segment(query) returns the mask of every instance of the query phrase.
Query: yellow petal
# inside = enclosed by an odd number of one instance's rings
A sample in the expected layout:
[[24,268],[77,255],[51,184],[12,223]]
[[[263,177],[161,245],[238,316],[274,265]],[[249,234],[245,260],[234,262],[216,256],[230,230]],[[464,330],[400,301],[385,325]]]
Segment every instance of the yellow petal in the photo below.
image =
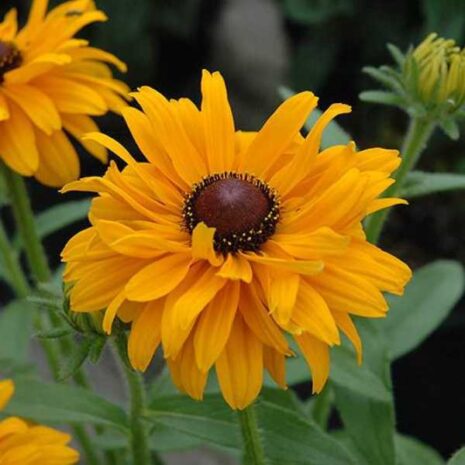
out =
[[192,233],[192,258],[199,259],[208,260],[212,266],[220,266],[223,262],[223,258],[214,249],[214,242],[215,228],[210,228],[204,223],[202,222],[197,225]]
[[264,346],[263,359],[264,357],[264,366],[278,386],[283,389],[287,389],[286,376],[286,364],[285,356],[277,351],[269,347]]
[[20,84],[5,88],[5,94],[19,105],[25,113],[37,127],[50,136],[53,131],[61,130],[61,120],[57,110],[52,100],[45,94],[38,89],[30,85]]
[[338,327],[347,337],[353,345],[356,351],[358,364],[360,365],[362,362],[362,342],[357,330],[352,320],[348,314],[343,312],[333,311],[332,314],[336,323]]
[[36,133],[36,138],[40,156],[40,164],[36,176],[39,181],[47,186],[56,187],[60,187],[78,178],[80,171],[80,163],[76,151],[65,134],[61,131],[55,131],[52,135],[48,136],[42,133],[38,130]]
[[222,77],[218,72],[211,74],[205,69],[202,74],[202,113],[206,151],[209,169],[211,173],[219,173],[234,170],[235,131],[233,117],[228,100],[226,86]]
[[132,324],[128,344],[128,355],[132,366],[136,369],[143,372],[147,369],[161,341],[161,322],[164,304],[163,299],[147,303],[144,309]]
[[201,371],[197,366],[195,359],[195,351],[193,346],[192,337],[190,337],[187,341],[180,354],[175,360],[167,359],[174,384],[182,391],[186,393],[196,400],[202,400],[207,378],[208,372]]
[[114,320],[119,309],[122,305],[126,298],[124,290],[121,290],[116,296],[110,303],[106,309],[102,326],[104,330],[107,334],[111,334],[112,326]]
[[14,384],[12,380],[2,380],[4,381],[0,381],[0,411],[3,410],[6,405],[7,405],[11,398],[14,394],[15,388]]
[[320,294],[311,286],[307,282],[302,281],[295,307],[292,313],[292,322],[306,332],[310,333],[318,339],[331,345],[336,344],[340,344],[340,339],[337,327],[331,312],[327,304]]
[[89,140],[83,140],[82,137],[86,134],[93,132],[98,132],[99,128],[93,119],[85,115],[69,114],[70,113],[61,115],[62,122],[65,129],[93,156],[103,163],[108,163],[108,154],[106,149],[99,144]]
[[4,96],[4,95],[0,90],[0,123],[3,121],[8,120],[10,116],[10,113],[7,101]]
[[267,121],[263,127],[257,134],[244,156],[244,168],[246,172],[264,178],[267,174],[274,163],[283,153],[291,143],[299,132],[308,116],[317,103],[317,98],[310,92],[302,92],[286,100],[274,113]]
[[323,388],[328,378],[330,369],[330,362],[329,349],[327,344],[315,338],[309,334],[304,333],[304,334],[295,336],[296,341],[310,368],[312,373],[313,393],[319,393]]
[[238,308],[239,298],[239,283],[229,283],[220,291],[216,295],[199,317],[195,331],[194,340],[194,345],[197,365],[201,371],[208,371],[216,361],[223,349],[228,339],[235,316]]
[[241,290],[239,308],[244,320],[247,325],[261,342],[266,345],[273,348],[281,353],[290,355],[291,353],[286,340],[281,330],[277,325],[258,296],[256,291],[254,285],[242,285]]
[[184,279],[188,272],[191,261],[189,255],[179,254],[170,254],[158,259],[153,263],[145,267],[130,279],[125,288],[128,299],[139,302],[145,302],[161,298],[173,290]]
[[34,130],[32,124],[21,109],[14,104],[10,103],[10,118],[6,121],[0,123],[0,155],[7,165],[15,171],[24,176],[30,176],[35,173],[39,165],[39,157]]
[[279,324],[286,325],[289,321],[291,317],[293,309],[295,305],[300,285],[300,275],[293,273],[270,273],[270,282],[268,292],[265,291],[268,296],[268,306],[270,312],[278,323]]
[[217,276],[227,279],[235,281],[242,281],[248,283],[252,282],[253,275],[251,266],[249,262],[245,256],[239,255],[228,254],[226,260],[217,273]]
[[238,315],[234,322],[229,339],[222,353],[216,363],[216,371],[219,383],[223,396],[232,409],[237,409],[241,410],[245,408],[253,402],[259,394],[263,380],[263,346],[247,327],[240,316]]

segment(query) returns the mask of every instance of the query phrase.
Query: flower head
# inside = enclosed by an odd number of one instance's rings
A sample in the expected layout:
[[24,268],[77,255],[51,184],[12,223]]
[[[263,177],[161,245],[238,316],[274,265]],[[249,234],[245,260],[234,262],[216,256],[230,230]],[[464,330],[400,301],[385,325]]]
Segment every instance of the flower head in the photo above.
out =
[[[107,20],[105,15],[96,9],[93,0],[77,0],[65,2],[47,13],[48,0],[33,0],[28,20],[24,27],[18,31],[17,10],[11,9],[0,24],[0,159],[15,171],[24,176],[34,176],[45,185],[60,186],[79,177],[79,161],[75,150],[68,137],[73,136],[79,140],[84,133],[99,130],[91,117],[105,114],[108,110],[119,111],[124,104],[129,90],[122,82],[113,79],[109,64],[113,64],[123,72],[126,66],[111,54],[89,46],[88,41],[74,38],[77,32],[90,23]],[[87,142],[83,145],[93,155],[103,162],[107,159],[106,151],[95,144]]]
[[201,399],[210,369],[215,366],[222,393],[231,407],[242,409],[255,399],[261,389],[264,367],[280,386],[285,386],[285,358],[294,355],[285,335],[292,335],[312,370],[314,391],[319,393],[327,380],[330,364],[329,347],[340,343],[340,331],[349,337],[361,358],[361,343],[351,315],[375,318],[384,317],[388,308],[382,291],[401,294],[412,273],[405,264],[366,241],[362,226],[364,216],[404,201],[395,198],[377,198],[394,181],[388,176],[401,163],[397,151],[377,148],[357,152],[353,143],[319,150],[323,130],[335,116],[351,111],[347,104],[330,105],[305,138],[299,132],[318,100],[311,92],[303,92],[285,101],[257,133],[236,131],[222,75],[205,71],[202,80],[202,103],[200,111],[189,99],[168,100],[148,86],[133,95],[144,111],[129,107],[122,112],[131,132],[146,160],[140,163],[118,142],[102,134],[89,135],[89,139],[102,143],[127,164],[121,171],[114,162],[103,177],[89,177],[69,184],[63,191],[88,191],[97,193],[88,216],[92,225],[72,238],[62,253],[66,264],[65,279],[70,285],[70,304],[74,312],[93,312],[105,309],[103,329],[110,333],[115,316],[131,325],[128,351],[132,365],[143,372],[161,344],[175,384],[194,398]]
[[[79,459],[79,453],[67,446],[71,439],[69,435],[44,426],[36,425],[31,424],[19,418],[13,417],[9,417],[0,421],[0,464],[5,465],[71,465],[77,463]],[[10,380],[0,381],[0,410],[3,409],[14,393],[14,383]]]

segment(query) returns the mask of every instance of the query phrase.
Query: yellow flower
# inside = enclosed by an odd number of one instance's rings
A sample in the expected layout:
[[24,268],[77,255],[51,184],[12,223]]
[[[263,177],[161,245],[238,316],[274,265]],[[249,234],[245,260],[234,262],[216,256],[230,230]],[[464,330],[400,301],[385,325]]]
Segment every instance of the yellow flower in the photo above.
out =
[[[79,453],[67,446],[71,439],[69,435],[44,426],[36,425],[31,424],[19,418],[13,417],[9,417],[0,421],[0,463],[3,465],[71,465],[77,463],[79,459]],[[12,381],[8,380],[0,381],[0,410],[4,407],[14,393],[14,385]]]
[[[95,9],[93,0],[78,0],[65,2],[47,13],[48,0],[34,0],[27,22],[23,29],[18,30],[16,9],[10,10],[0,24],[0,157],[10,168],[24,176],[34,176],[45,185],[61,186],[79,177],[79,159],[68,138],[69,134],[79,140],[84,133],[99,130],[90,116],[104,115],[107,111],[119,111],[124,104],[128,93],[127,86],[113,78],[108,64],[113,64],[123,72],[126,66],[111,54],[89,46],[88,41],[74,38],[75,34],[85,26],[93,22],[106,20],[105,14]],[[92,142],[84,142],[84,147],[93,155],[103,162],[107,160],[107,152]]]
[[406,71],[409,75],[419,73],[417,76],[418,81],[417,84],[422,99],[425,103],[436,105],[449,101],[453,109],[458,108],[465,103],[465,81],[463,78],[465,71],[465,51],[456,45],[454,40],[441,38],[435,32],[426,37],[424,41],[414,50],[411,55],[415,61],[417,69],[416,73],[407,64]]
[[143,372],[161,343],[175,384],[196,399],[201,399],[209,371],[214,365],[222,392],[231,407],[241,409],[253,401],[261,389],[264,367],[280,386],[285,387],[285,358],[294,354],[284,334],[292,335],[313,372],[313,390],[319,393],[327,380],[330,364],[329,347],[340,343],[340,330],[350,338],[361,359],[361,342],[350,315],[374,318],[384,317],[388,308],[381,291],[401,294],[412,273],[405,264],[366,241],[361,222],[366,215],[404,201],[398,199],[377,197],[394,181],[388,177],[401,163],[397,151],[377,148],[356,152],[354,144],[334,146],[319,153],[322,131],[335,116],[351,111],[348,105],[334,104],[324,113],[305,138],[299,133],[310,112],[317,106],[317,97],[306,91],[285,101],[258,132],[236,132],[222,75],[205,71],[202,80],[202,103],[200,111],[189,99],[169,100],[148,86],[133,95],[144,111],[128,107],[122,113],[146,161],[138,162],[118,142],[102,134],[92,134],[89,139],[103,144],[128,164],[122,171],[113,162],[103,177],[89,177],[69,184],[63,191],[96,191],[89,217],[92,225],[72,238],[62,252],[66,265],[65,280],[73,285],[70,291],[71,310],[90,313],[106,308],[103,329],[110,333],[115,316],[131,324],[128,350],[132,365]]

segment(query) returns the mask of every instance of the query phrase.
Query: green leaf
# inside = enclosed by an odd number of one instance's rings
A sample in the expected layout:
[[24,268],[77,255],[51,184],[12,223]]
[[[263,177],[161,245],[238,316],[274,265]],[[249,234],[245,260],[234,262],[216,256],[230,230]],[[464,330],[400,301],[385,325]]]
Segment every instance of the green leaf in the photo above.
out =
[[395,442],[397,457],[397,465],[414,465],[418,464],[425,465],[444,465],[445,463],[439,453],[429,446],[413,438],[397,434],[395,438]]
[[[352,140],[351,136],[337,123],[333,120],[327,126],[322,138],[321,147],[323,149],[336,145],[344,145]],[[310,130],[321,115],[322,111],[318,109],[314,109],[310,115],[305,125],[306,130]],[[285,100],[295,94],[291,89],[284,87],[279,87],[279,95]]]
[[[35,217],[37,230],[40,238],[46,237],[74,223],[82,220],[86,218],[90,207],[90,200],[86,199],[84,200],[72,201],[56,205],[40,213]],[[15,244],[19,244],[19,237],[14,240]]]
[[256,406],[257,416],[266,456],[272,465],[315,465],[319,464],[330,465],[355,465],[356,461],[346,449],[328,434],[319,428],[316,424],[293,411],[266,401],[259,401]]
[[442,121],[441,121],[440,125],[439,125],[443,132],[451,139],[455,141],[459,139],[460,135],[460,131],[459,126],[456,120],[452,118],[449,118]]
[[375,80],[379,82],[390,89],[398,91],[402,91],[402,87],[399,81],[395,76],[390,73],[384,72],[383,70],[373,67],[369,66],[363,68],[363,72],[367,74]]
[[73,352],[60,369],[59,377],[59,381],[62,381],[66,380],[75,374],[82,366],[88,357],[93,343],[94,342],[91,338],[86,338],[79,344],[75,344]]
[[405,60],[405,56],[401,50],[396,46],[392,44],[388,43],[387,47],[390,53],[394,60],[399,66],[401,68],[403,67]]
[[389,353],[393,360],[411,351],[423,342],[445,319],[463,294],[465,286],[464,270],[461,264],[455,261],[441,260],[427,265],[416,271],[412,280],[406,288],[404,296],[400,297],[389,297],[390,311],[384,326],[389,347]]
[[419,171],[411,171],[408,175],[404,186],[400,195],[401,197],[412,198],[418,197],[434,193],[461,189],[465,189],[465,175],[449,173],[431,173]]
[[[334,385],[336,396],[336,405],[341,415],[345,428],[358,452],[363,459],[363,464],[358,459],[358,465],[395,465],[395,449],[394,442],[395,420],[393,400],[391,395],[389,401],[373,400],[357,393],[341,385]],[[358,320],[357,325],[364,343],[364,362],[383,382],[388,391],[392,391],[390,378],[389,361],[386,347],[384,343],[383,336],[374,322],[369,320]]]
[[126,431],[128,423],[126,413],[118,406],[85,389],[69,385],[44,383],[28,377],[19,377],[14,379],[16,388],[15,395],[5,410],[6,414],[22,417],[39,423],[66,424],[90,424],[108,426],[113,426]]
[[368,102],[393,106],[402,106],[406,101],[400,96],[392,92],[383,91],[375,90],[371,90],[369,91],[365,91],[359,94],[359,98],[363,101]]
[[464,447],[454,454],[452,458],[447,462],[447,465],[465,465],[465,447]]
[[20,300],[16,300],[11,303],[0,312],[0,359],[9,359],[17,362],[24,363],[28,360],[28,352],[32,331],[35,310],[28,301]]
[[391,393],[386,387],[382,379],[375,374],[370,368],[366,362],[359,366],[356,361],[356,356],[354,351],[345,346],[333,348],[331,355],[332,362],[331,371],[331,380],[336,385],[375,400],[390,402],[391,397]]
[[204,442],[235,449],[239,448],[240,442],[239,431],[234,412],[228,408],[220,395],[205,395],[203,402],[197,402],[183,396],[173,396],[157,399],[149,408],[147,416],[156,427],[164,427],[174,431],[189,435]]

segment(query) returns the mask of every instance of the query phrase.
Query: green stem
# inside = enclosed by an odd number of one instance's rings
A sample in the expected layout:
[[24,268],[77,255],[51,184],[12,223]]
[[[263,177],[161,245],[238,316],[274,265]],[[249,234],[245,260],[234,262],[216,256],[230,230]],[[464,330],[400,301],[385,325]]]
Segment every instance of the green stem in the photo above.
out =
[[[401,150],[402,160],[402,164],[394,175],[395,182],[386,192],[386,197],[394,197],[399,194],[405,182],[408,173],[415,167],[433,132],[435,127],[435,122],[427,119],[419,118],[411,118],[409,128],[407,133]],[[389,209],[385,209],[372,215],[368,220],[366,230],[368,240],[373,243],[377,243],[389,213]]]
[[253,404],[243,410],[238,410],[238,416],[243,439],[244,455],[244,464],[249,465],[264,465],[267,463],[263,446],[261,442],[257,419],[254,405]]
[[25,277],[19,261],[17,253],[14,250],[11,245],[2,222],[0,220],[0,252],[3,258],[4,264],[8,274],[7,278],[18,297],[25,298],[29,295],[30,291],[29,285]]
[[[29,265],[34,277],[37,282],[48,282],[51,276],[46,255],[36,230],[33,213],[23,178],[10,170],[6,165],[0,163],[0,167],[8,188],[11,204],[18,229],[23,241]],[[31,294],[31,290],[18,259],[4,229],[3,224],[0,224],[0,251],[9,272],[9,277],[16,294],[19,298],[26,298]],[[58,380],[60,376],[61,356],[65,352],[63,347],[59,347],[52,341],[43,338],[41,342],[53,379]],[[88,465],[101,465],[100,459],[85,428],[81,426],[73,426],[73,434],[81,445]],[[39,312],[34,320],[35,328],[38,332],[43,332],[49,329],[51,319],[43,312]],[[77,380],[84,380],[83,374],[76,374]]]
[[126,379],[130,401],[130,416],[131,436],[130,443],[132,455],[132,461],[133,465],[151,465],[151,458],[149,446],[149,441],[148,430],[143,418],[146,408],[146,392],[143,377],[130,367],[127,354],[127,338],[124,333],[120,333],[114,340],[114,344],[118,355],[122,373]]
[[15,219],[22,239],[29,265],[35,280],[38,282],[46,282],[50,280],[51,274],[45,252],[35,226],[34,217],[26,187],[23,177],[17,174],[4,165],[3,166],[4,174],[9,193]]

